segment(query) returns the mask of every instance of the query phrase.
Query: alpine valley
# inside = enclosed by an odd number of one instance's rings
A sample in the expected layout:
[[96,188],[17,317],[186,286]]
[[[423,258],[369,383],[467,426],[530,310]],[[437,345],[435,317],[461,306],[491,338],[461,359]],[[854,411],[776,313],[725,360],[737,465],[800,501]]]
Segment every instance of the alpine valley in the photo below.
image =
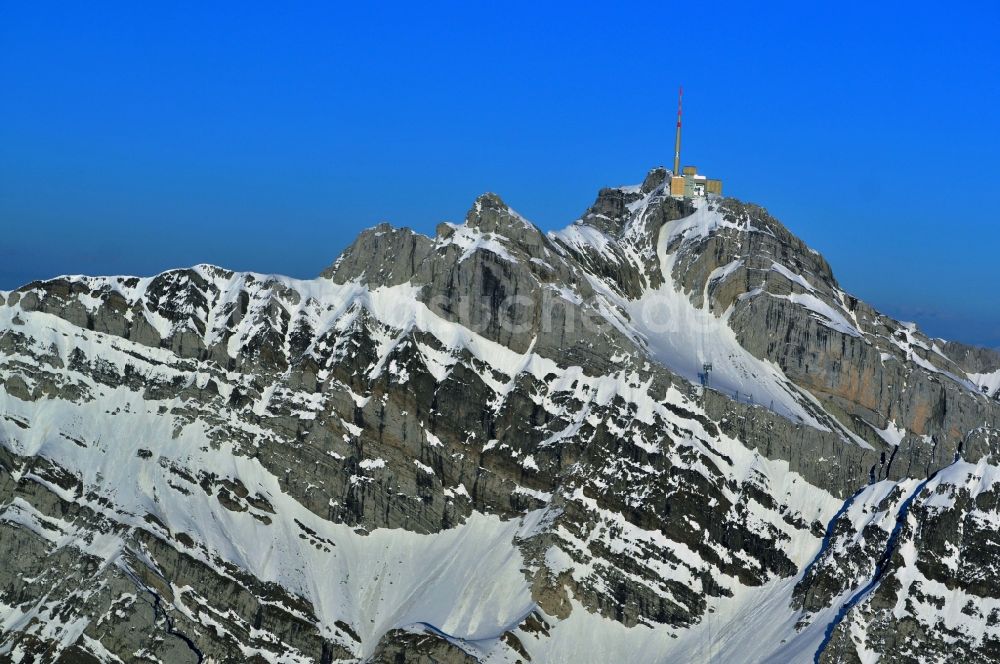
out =
[[441,224],[433,238],[384,224],[365,232],[320,276],[306,281],[200,265],[147,278],[66,276],[0,294],[0,659],[7,662],[317,663],[1000,662],[1000,353],[931,338],[841,290],[828,263],[760,207],[729,198],[675,200],[665,189],[668,172],[658,167],[638,186],[603,189],[584,216],[559,232],[543,233],[491,193],[478,198],[462,224]]

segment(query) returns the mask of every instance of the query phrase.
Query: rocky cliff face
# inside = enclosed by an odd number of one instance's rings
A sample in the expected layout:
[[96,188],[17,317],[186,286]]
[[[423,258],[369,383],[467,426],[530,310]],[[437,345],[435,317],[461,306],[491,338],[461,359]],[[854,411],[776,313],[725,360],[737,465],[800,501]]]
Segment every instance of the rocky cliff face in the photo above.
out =
[[0,294],[0,542],[7,565],[0,572],[0,653],[15,662],[660,661],[912,661],[921,657],[998,660],[1000,600],[994,598],[996,499],[1000,363],[991,353],[933,339],[880,313],[840,289],[828,264],[762,209],[730,199],[688,204],[664,195],[665,170],[653,169],[641,185],[602,190],[582,218],[562,231],[544,234],[491,193],[478,198],[463,224],[441,224],[433,238],[383,224],[364,233],[318,279],[305,281],[198,266],[151,277],[63,277]]

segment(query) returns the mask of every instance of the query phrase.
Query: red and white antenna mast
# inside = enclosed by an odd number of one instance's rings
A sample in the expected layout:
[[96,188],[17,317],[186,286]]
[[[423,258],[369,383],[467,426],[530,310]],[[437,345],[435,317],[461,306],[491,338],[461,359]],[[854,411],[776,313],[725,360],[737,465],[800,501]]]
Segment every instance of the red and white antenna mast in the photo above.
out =
[[682,112],[682,105],[683,87],[679,87],[677,117],[675,141],[675,150],[673,171],[673,175],[676,176],[680,175],[680,168],[681,134]]

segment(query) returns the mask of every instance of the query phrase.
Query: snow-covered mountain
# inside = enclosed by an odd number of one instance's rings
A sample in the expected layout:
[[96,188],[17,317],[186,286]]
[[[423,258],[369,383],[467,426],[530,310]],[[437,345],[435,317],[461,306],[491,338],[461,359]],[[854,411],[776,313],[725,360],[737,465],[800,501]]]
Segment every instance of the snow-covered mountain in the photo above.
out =
[[933,339],[881,314],[841,289],[827,263],[760,208],[731,199],[683,203],[664,194],[665,170],[653,169],[641,185],[602,190],[585,216],[561,231],[544,234],[490,193],[478,198],[463,224],[442,224],[433,238],[383,224],[364,233],[317,279],[305,281],[202,265],[146,278],[68,276],[0,293],[0,643],[2,657],[14,662],[757,662],[1000,661],[1000,354]]

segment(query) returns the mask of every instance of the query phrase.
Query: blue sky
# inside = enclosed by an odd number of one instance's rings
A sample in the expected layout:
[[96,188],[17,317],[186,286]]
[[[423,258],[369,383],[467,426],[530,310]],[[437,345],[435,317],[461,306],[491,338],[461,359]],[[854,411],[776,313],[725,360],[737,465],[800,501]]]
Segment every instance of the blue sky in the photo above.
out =
[[460,220],[476,195],[491,190],[546,230],[576,219],[601,186],[638,182],[649,167],[671,161],[676,87],[685,85],[685,160],[725,181],[726,193],[764,205],[829,260],[844,287],[889,313],[917,321],[932,334],[1000,348],[1000,298],[997,294],[1000,209],[993,201],[1000,177],[1000,46],[1000,12],[993,3],[840,3],[824,9],[809,3],[579,3],[542,7],[535,3],[382,4],[348,8],[342,3],[197,3],[7,3],[0,8],[0,289],[63,273],[149,273],[200,262],[308,278],[330,263],[358,231],[383,219],[429,233],[439,220]]

